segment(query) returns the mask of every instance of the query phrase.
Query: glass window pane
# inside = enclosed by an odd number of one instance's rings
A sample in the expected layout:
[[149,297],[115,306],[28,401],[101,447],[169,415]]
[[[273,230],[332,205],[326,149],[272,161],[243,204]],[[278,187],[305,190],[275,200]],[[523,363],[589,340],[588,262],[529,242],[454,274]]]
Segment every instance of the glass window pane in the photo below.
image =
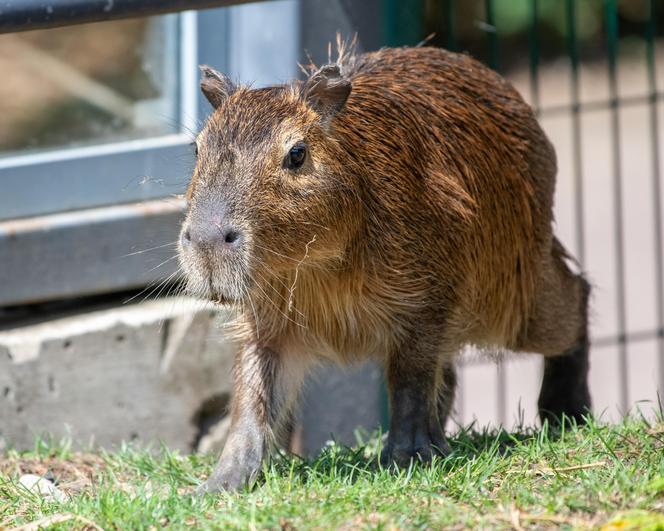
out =
[[0,112],[3,116],[0,131],[0,156],[17,151],[57,148],[167,134],[178,130],[178,52],[177,15],[143,18],[5,35],[0,35]]

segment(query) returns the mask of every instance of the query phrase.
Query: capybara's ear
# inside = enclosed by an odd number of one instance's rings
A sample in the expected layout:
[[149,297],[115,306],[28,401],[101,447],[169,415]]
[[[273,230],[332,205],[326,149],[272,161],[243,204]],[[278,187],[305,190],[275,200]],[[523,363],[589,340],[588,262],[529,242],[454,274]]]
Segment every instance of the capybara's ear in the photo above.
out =
[[207,99],[214,108],[218,108],[230,95],[234,93],[237,88],[228,76],[206,65],[200,65],[201,77],[200,86],[203,93]]
[[335,64],[329,64],[323,66],[313,74],[305,83],[303,87],[303,96],[306,103],[324,118],[330,118],[342,109],[351,91],[352,87],[350,81],[342,77],[339,66]]

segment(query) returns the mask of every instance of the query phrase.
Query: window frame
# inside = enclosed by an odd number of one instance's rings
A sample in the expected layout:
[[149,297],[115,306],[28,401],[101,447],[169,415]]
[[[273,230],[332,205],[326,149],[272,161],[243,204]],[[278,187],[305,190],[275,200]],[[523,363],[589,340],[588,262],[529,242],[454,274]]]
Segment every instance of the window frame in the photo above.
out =
[[[186,174],[187,164],[191,165],[191,134],[185,131],[194,131],[197,126],[199,99],[195,92],[199,40],[204,40],[197,32],[197,13],[192,11],[169,16],[176,17],[178,57],[176,63],[176,74],[178,85],[175,91],[179,118],[179,131],[169,134],[76,147],[63,147],[0,157],[0,186],[5,193],[0,194],[0,220],[5,220],[121,203],[150,200],[165,197],[181,191],[183,182],[172,182],[172,173]],[[219,17],[220,13],[208,12],[209,16]]]
[[[211,109],[198,88],[198,64],[209,64],[235,77],[256,80],[258,84],[290,78],[297,74],[300,0],[280,0],[211,10],[183,12],[177,15],[180,36],[179,61],[179,112],[182,125],[179,132],[161,136],[22,154],[0,158],[0,307],[123,291],[156,283],[176,273],[175,246],[185,206],[184,200],[176,195],[184,191],[195,161],[191,141]],[[252,56],[246,52],[258,37],[246,28],[263,28],[268,21],[274,23],[269,43],[270,53]],[[274,75],[284,63],[291,68],[283,77]],[[232,46],[242,50],[242,54],[233,53]]]

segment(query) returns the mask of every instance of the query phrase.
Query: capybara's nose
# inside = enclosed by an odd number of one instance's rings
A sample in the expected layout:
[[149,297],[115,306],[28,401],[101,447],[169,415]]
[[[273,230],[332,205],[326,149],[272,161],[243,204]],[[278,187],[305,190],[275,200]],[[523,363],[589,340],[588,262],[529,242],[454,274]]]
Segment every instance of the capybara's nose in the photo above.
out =
[[244,240],[243,233],[240,229],[229,223],[224,223],[217,221],[210,221],[203,223],[192,223],[182,231],[182,244],[186,246],[194,245],[194,247],[207,249],[211,250],[215,249],[231,251],[237,250],[242,244]]

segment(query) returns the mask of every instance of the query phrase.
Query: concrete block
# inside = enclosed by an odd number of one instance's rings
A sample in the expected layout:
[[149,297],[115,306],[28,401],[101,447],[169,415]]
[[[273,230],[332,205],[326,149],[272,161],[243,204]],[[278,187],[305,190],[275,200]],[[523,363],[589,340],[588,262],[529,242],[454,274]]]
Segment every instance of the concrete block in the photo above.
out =
[[110,447],[127,440],[162,441],[170,447],[188,451],[193,449],[209,427],[221,419],[231,391],[231,365],[237,346],[223,340],[217,321],[225,321],[229,315],[204,309],[202,303],[186,298],[171,298],[89,312],[0,332],[0,445],[22,449],[32,447],[36,435],[51,434],[56,438],[69,437],[76,443]]

